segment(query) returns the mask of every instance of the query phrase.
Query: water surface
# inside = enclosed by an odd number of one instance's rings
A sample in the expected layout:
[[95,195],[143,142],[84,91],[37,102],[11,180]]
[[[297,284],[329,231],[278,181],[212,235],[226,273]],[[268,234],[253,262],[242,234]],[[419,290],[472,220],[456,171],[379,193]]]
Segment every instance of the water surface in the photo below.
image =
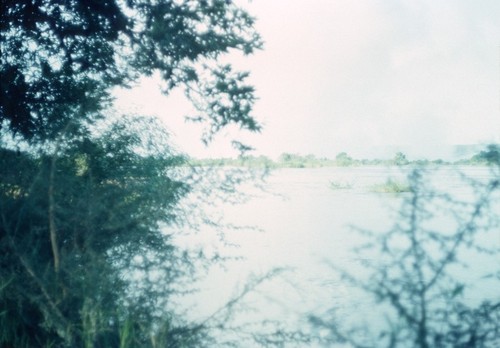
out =
[[[229,224],[244,226],[255,226],[259,229],[247,229],[227,230],[225,241],[239,246],[226,249],[227,254],[243,256],[242,260],[229,262],[224,269],[213,269],[200,285],[201,291],[192,298],[190,313],[195,319],[207,317],[243,288],[250,274],[262,274],[277,267],[285,267],[287,271],[263,284],[256,293],[247,297],[256,311],[242,313],[242,320],[260,320],[275,319],[292,323],[300,322],[309,313],[318,313],[335,306],[349,315],[376,316],[372,310],[372,300],[341,281],[328,264],[334,264],[358,276],[368,276],[360,261],[361,256],[352,251],[353,247],[365,241],[364,237],[354,230],[359,228],[382,233],[390,228],[398,220],[398,210],[407,192],[399,195],[374,193],[370,188],[377,184],[384,184],[389,178],[400,183],[405,181],[410,169],[397,167],[335,167],[325,168],[278,169],[271,173],[264,186],[265,192],[249,187],[247,193],[254,197],[241,205],[229,203],[210,208],[221,214]],[[429,178],[435,187],[466,200],[472,198],[472,192],[464,181],[461,173],[482,181],[488,180],[492,175],[486,167],[452,168],[432,169]],[[497,291],[486,282],[482,285],[478,283],[483,273],[500,270],[500,257],[486,258],[471,256],[471,260],[467,260],[472,270],[466,277],[476,285],[474,292],[467,295],[479,301],[485,298],[498,297]],[[500,246],[500,233],[493,230],[488,236],[490,245]],[[451,221],[444,219],[436,226],[445,230],[453,227]],[[214,239],[209,237],[206,241],[208,249],[214,246]],[[207,228],[199,234],[206,236],[214,232]]]

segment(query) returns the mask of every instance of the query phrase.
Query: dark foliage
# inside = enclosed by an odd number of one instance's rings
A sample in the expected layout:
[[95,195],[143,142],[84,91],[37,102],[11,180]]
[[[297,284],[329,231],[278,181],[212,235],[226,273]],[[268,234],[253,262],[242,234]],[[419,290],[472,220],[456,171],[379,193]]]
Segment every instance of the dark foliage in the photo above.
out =
[[245,12],[226,0],[203,1],[184,1],[114,0],[92,1],[82,0],[60,1],[25,0],[21,1],[2,1],[0,17],[1,51],[1,64],[0,124],[8,120],[8,127],[28,139],[54,139],[71,119],[87,120],[96,117],[109,101],[110,87],[128,85],[140,75],[149,75],[158,70],[165,83],[165,93],[181,84],[211,124],[210,133],[231,122],[251,130],[258,130],[258,126],[250,115],[254,89],[243,82],[247,75],[243,73],[230,74],[230,66],[218,67],[216,61],[220,54],[235,49],[248,54],[260,46],[260,39],[252,29],[253,19]]
[[[75,138],[67,142],[54,155],[18,153],[7,149],[1,149],[2,172],[0,210],[1,215],[0,232],[0,279],[2,286],[0,292],[2,330],[0,340],[2,344],[12,343],[16,346],[45,346],[51,342],[56,346],[118,346],[120,335],[133,315],[133,325],[138,326],[134,339],[146,346],[150,340],[148,336],[165,316],[165,310],[151,311],[156,306],[164,306],[170,293],[175,292],[179,277],[189,275],[190,261],[172,246],[168,236],[161,232],[160,223],[176,221],[176,204],[189,190],[188,184],[170,178],[183,159],[170,153],[169,149],[156,134],[145,132],[144,127],[152,121],[137,119],[133,122],[124,120],[114,124],[98,136]],[[134,286],[138,279],[151,272],[156,272],[155,287],[143,284],[144,290]],[[155,293],[161,288],[162,298]],[[176,336],[183,336],[181,331]]]
[[[500,168],[497,161],[496,146],[491,146],[481,154],[490,163],[491,176],[482,180],[472,180],[463,176],[462,187],[467,189],[468,194],[457,197],[432,186],[431,176],[421,169],[414,171],[410,177],[410,190],[405,199],[393,228],[386,232],[360,231],[367,236],[367,243],[356,250],[360,258],[362,268],[368,272],[366,277],[333,266],[344,281],[355,289],[372,296],[375,302],[371,308],[375,313],[367,313],[371,319],[365,322],[342,320],[334,307],[326,314],[311,316],[310,321],[315,328],[327,329],[327,342],[353,347],[497,347],[500,343],[500,298],[483,298],[476,304],[466,296],[473,285],[464,275],[471,272],[468,268],[472,257],[481,257],[486,264],[494,265],[499,251],[497,242],[500,223],[498,214],[500,189]],[[498,268],[485,274],[473,274],[478,281],[489,280],[489,286],[499,288],[500,274]],[[436,224],[437,220],[446,221],[445,226]]]
[[201,114],[197,117],[207,124],[206,142],[222,128],[232,123],[254,132],[260,128],[251,115],[254,99],[253,88],[245,83],[247,73],[233,71],[231,67],[217,65],[220,55],[234,49],[247,54],[260,47],[260,37],[252,30],[253,18],[230,1],[70,0],[5,0],[0,7],[0,284],[0,347],[171,347],[208,345],[210,338],[205,326],[186,322],[172,307],[170,296],[187,292],[198,267],[209,262],[201,256],[177,249],[163,227],[179,222],[179,202],[191,189],[189,167],[184,165],[184,159],[172,152],[163,127],[154,120],[124,117],[115,121],[110,110],[112,88],[130,86],[141,76],[158,73],[163,81],[165,94],[177,87],[183,88]]

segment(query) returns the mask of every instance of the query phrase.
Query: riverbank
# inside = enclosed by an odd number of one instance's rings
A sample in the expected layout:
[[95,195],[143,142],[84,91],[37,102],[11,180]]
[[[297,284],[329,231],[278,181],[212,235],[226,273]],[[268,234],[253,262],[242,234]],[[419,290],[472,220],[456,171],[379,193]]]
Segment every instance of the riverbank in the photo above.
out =
[[500,150],[498,145],[492,145],[486,150],[478,153],[468,158],[455,161],[446,161],[442,159],[426,159],[410,160],[404,153],[398,152],[391,159],[357,159],[350,156],[345,152],[339,153],[334,159],[317,157],[311,154],[307,155],[284,153],[278,159],[274,160],[266,156],[259,156],[245,155],[234,158],[196,159],[190,159],[189,163],[194,166],[228,166],[258,168],[310,168],[333,167],[385,166],[445,166],[451,166],[455,165],[466,166],[486,166],[492,163],[490,156],[492,152],[498,154]]

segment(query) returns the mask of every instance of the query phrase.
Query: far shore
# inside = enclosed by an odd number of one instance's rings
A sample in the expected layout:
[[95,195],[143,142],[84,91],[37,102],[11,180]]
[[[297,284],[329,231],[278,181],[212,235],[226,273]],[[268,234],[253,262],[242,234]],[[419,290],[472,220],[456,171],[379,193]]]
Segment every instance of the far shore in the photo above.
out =
[[499,157],[499,147],[494,145],[486,150],[478,153],[466,159],[462,159],[455,161],[448,161],[441,159],[437,159],[431,160],[427,159],[409,160],[404,153],[398,152],[390,159],[357,159],[350,157],[347,153],[343,152],[339,153],[334,159],[326,158],[319,158],[313,155],[304,155],[284,153],[276,161],[266,156],[261,156],[243,155],[235,158],[195,159],[189,159],[188,164],[195,166],[226,166],[239,167],[262,168],[309,168],[332,167],[382,166],[476,166],[487,166],[497,162]]

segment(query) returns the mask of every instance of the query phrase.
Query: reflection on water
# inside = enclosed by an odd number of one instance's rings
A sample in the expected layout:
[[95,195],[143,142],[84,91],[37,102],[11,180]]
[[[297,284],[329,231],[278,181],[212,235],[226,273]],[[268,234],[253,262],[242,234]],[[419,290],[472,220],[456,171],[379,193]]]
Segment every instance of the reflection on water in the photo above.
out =
[[[228,262],[226,269],[213,269],[200,285],[201,291],[190,299],[190,314],[195,318],[203,318],[214,312],[242,287],[250,274],[260,274],[277,267],[288,267],[288,272],[262,285],[256,293],[248,297],[256,311],[244,313],[242,320],[252,320],[275,319],[292,322],[304,318],[305,314],[335,307],[350,314],[369,318],[372,312],[370,299],[344,284],[333,273],[327,263],[332,263],[361,277],[366,272],[361,263],[360,256],[351,251],[353,247],[363,242],[363,237],[353,231],[352,226],[377,232],[387,231],[396,221],[399,207],[405,194],[378,194],[370,191],[370,187],[386,182],[388,178],[404,183],[409,169],[376,167],[335,168],[311,169],[282,169],[274,171],[266,181],[265,192],[252,189],[248,191],[255,197],[243,204],[228,204],[210,208],[221,213],[228,223],[245,226],[257,226],[260,230],[247,229],[228,231],[226,235],[227,241],[240,247],[224,250],[228,254],[244,256],[244,260]],[[465,184],[461,173],[479,180],[487,180],[491,174],[486,167],[466,167],[462,168],[444,168],[432,170],[429,177],[434,187],[465,199],[472,196],[469,186]],[[500,269],[500,258],[496,256],[496,263],[484,264],[485,258],[471,256],[469,261],[472,272],[466,275],[475,285],[471,298],[498,297],[498,293],[485,282],[484,286],[478,283],[483,273]],[[208,228],[195,238],[204,238],[208,248],[217,243],[216,238],[205,238],[212,234]],[[445,229],[452,227],[452,221],[444,219],[435,227]],[[498,233],[488,243],[500,247],[500,237]],[[332,188],[332,182],[343,183],[342,189]]]

